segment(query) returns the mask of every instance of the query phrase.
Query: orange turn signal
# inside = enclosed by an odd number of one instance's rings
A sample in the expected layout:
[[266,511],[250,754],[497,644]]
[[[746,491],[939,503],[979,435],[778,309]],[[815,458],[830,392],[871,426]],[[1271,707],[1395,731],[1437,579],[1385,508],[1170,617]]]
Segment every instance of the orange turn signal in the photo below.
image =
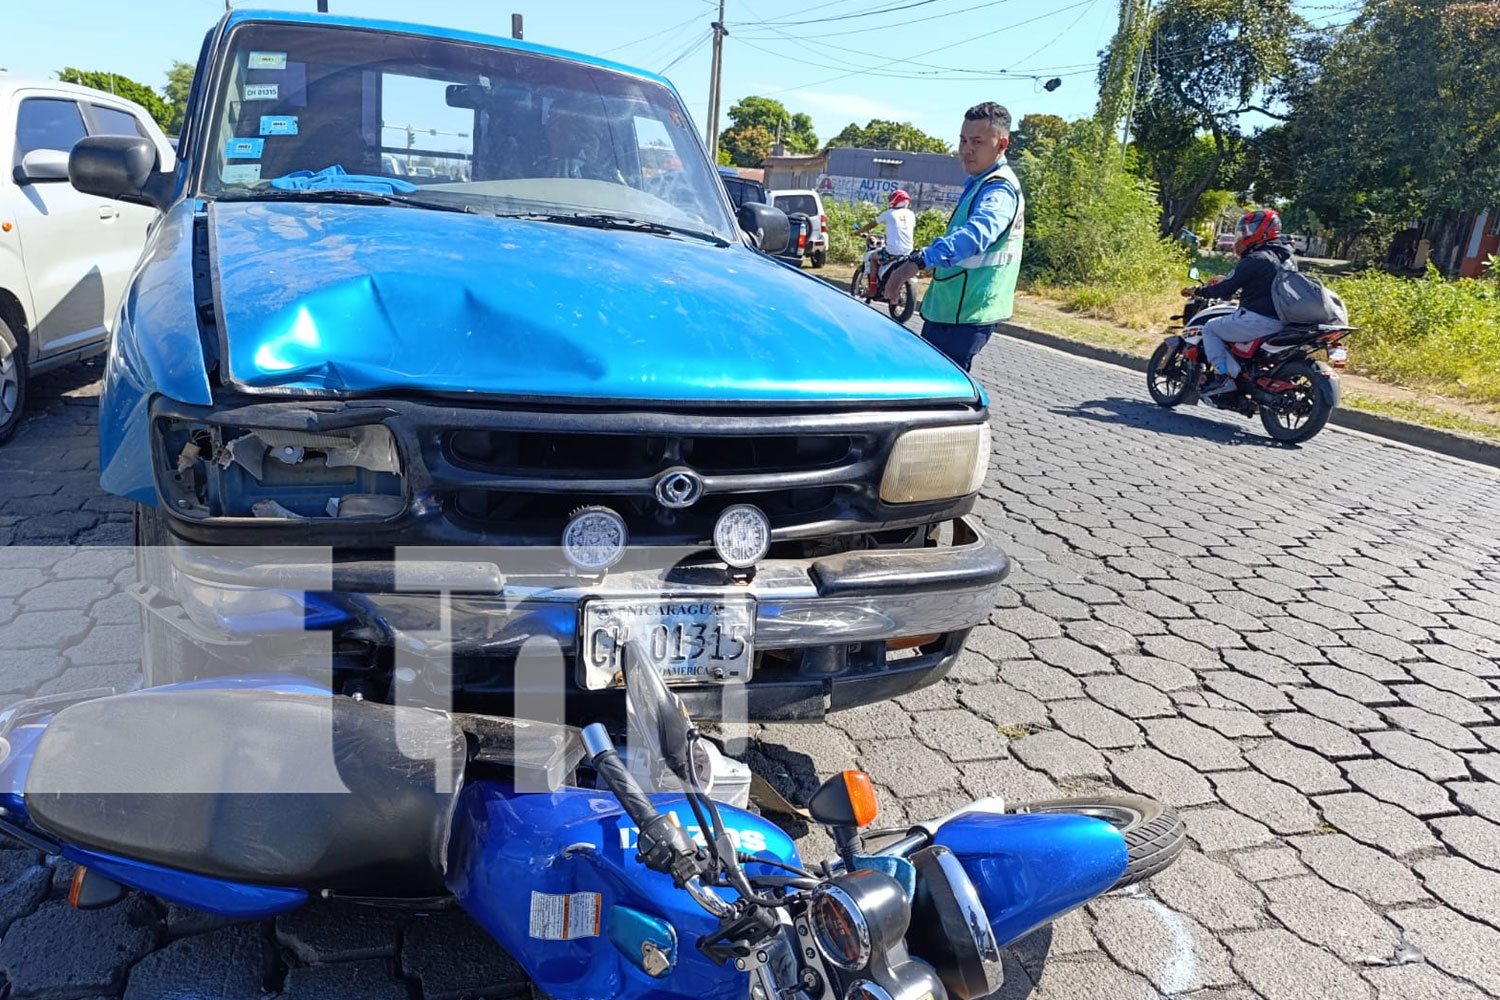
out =
[[873,822],[878,814],[878,804],[872,781],[866,772],[855,770],[846,770],[842,774],[852,807],[856,826],[862,828]]
[[939,633],[914,636],[886,640],[886,646],[888,651],[898,650],[919,647],[935,641],[939,638]]
[[81,892],[88,874],[88,869],[83,866],[78,866],[71,880],[67,899],[70,906],[79,909],[79,901]]

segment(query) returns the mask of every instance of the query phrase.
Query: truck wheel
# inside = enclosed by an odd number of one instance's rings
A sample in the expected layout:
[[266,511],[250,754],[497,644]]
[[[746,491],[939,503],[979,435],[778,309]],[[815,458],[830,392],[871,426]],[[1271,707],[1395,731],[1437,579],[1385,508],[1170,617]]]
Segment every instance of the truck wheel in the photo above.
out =
[[812,267],[819,270],[825,266],[827,259],[827,255],[826,251],[815,251],[812,256]]
[[[188,681],[210,672],[204,669],[209,654],[152,611],[142,607],[142,668],[145,688]],[[163,546],[170,544],[171,537],[164,515],[159,508],[135,504],[134,515],[137,576],[139,582],[162,590],[170,600],[170,564]]]
[[25,337],[14,332],[4,319],[0,317],[0,445],[13,437],[24,416],[28,383],[28,368]]

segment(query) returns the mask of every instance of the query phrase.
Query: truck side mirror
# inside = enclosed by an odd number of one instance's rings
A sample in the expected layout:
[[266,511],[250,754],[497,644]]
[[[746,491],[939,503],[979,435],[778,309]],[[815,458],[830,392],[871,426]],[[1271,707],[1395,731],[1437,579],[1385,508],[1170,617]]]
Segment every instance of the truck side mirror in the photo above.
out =
[[36,149],[26,153],[13,172],[14,181],[19,185],[50,181],[68,180],[68,154],[60,149]]
[[152,140],[139,136],[88,136],[77,142],[68,158],[67,173],[74,187],[82,192],[116,200],[146,205],[165,211],[171,196],[172,174],[160,171],[158,150]]
[[745,202],[737,211],[737,219],[742,229],[751,236],[760,250],[769,254],[776,255],[786,250],[790,242],[790,225],[787,215],[780,210],[765,204],[754,202]]

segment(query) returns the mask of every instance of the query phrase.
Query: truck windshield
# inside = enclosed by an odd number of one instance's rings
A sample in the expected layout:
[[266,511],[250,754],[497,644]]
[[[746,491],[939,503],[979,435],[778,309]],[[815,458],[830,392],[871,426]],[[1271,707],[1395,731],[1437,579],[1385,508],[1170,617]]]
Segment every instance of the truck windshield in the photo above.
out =
[[221,70],[204,156],[200,193],[222,200],[294,197],[302,190],[376,192],[410,204],[539,217],[589,216],[635,220],[733,238],[736,231],[719,186],[678,98],[664,85],[623,72],[529,51],[397,32],[338,26],[250,22],[234,28]]

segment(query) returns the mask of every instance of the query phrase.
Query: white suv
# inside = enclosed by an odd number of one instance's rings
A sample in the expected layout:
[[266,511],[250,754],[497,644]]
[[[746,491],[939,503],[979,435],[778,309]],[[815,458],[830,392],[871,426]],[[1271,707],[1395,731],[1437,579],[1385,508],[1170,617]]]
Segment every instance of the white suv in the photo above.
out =
[[74,142],[87,135],[136,134],[154,141],[165,169],[171,169],[174,151],[157,125],[141,106],[103,91],[0,72],[0,155],[6,168],[0,175],[0,444],[12,437],[23,416],[28,376],[104,351],[125,284],[141,252],[156,210],[80,193],[68,181],[68,157]]
[[810,230],[807,257],[814,268],[821,268],[826,263],[829,245],[827,218],[818,192],[811,190],[770,191],[771,204],[788,215],[799,213],[810,217]]

